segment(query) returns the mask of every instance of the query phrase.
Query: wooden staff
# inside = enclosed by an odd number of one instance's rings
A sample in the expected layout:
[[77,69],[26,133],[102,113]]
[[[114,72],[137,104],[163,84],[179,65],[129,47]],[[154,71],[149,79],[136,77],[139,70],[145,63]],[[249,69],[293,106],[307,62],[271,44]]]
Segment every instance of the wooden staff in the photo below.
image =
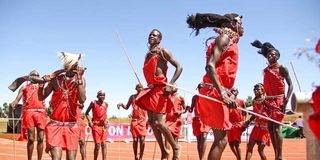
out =
[[[238,109],[242,111],[246,112],[259,117],[269,121],[271,121],[278,124],[286,127],[291,128],[297,129],[298,128],[288,125],[285,124],[270,118],[259,114],[243,108],[237,106],[237,110]],[[217,102],[222,104],[223,102],[217,99],[203,95],[189,91],[180,87],[172,85],[168,83],[165,85],[172,87],[177,88],[183,91],[191,94],[196,95],[203,98],[213,101]]]
[[16,156],[16,152],[15,141],[15,120],[14,113],[14,109],[12,109],[12,113],[11,116],[12,114],[13,126],[13,146],[14,156],[14,160],[15,160]]
[[139,84],[143,85],[142,84],[139,78],[135,69],[134,68],[129,56],[128,57],[127,51],[121,38],[119,33],[116,31],[116,34],[122,49],[123,49],[125,55],[130,65],[132,70],[133,70],[135,76],[139,83]]
[[292,62],[290,62],[290,64],[292,68],[294,75],[295,78],[297,82],[299,89],[300,92],[302,92],[302,90],[299,82],[297,76]]

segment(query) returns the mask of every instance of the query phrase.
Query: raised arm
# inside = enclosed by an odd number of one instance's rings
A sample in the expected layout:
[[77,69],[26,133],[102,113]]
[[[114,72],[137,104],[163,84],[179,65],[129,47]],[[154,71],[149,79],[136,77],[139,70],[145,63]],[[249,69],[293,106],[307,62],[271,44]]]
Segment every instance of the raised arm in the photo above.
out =
[[18,94],[15,99],[10,105],[13,109],[14,109],[21,99],[23,95],[23,92],[26,87],[27,86],[22,86],[19,91]]
[[293,87],[291,79],[287,68],[283,66],[280,66],[279,70],[281,74],[285,77],[286,82],[288,86],[288,90],[286,95],[285,98],[284,107],[283,105],[284,109],[285,109],[289,99],[292,93],[293,89]]
[[79,94],[78,95],[78,100],[80,104],[83,104],[86,100],[86,83],[85,78],[82,78],[82,83],[78,85]]
[[39,84],[38,93],[38,97],[40,101],[42,101],[46,99],[54,89],[53,86],[56,81],[55,80],[57,79],[53,79],[53,81],[50,81],[46,87],[44,89],[44,85],[46,84],[42,83],[44,84]]

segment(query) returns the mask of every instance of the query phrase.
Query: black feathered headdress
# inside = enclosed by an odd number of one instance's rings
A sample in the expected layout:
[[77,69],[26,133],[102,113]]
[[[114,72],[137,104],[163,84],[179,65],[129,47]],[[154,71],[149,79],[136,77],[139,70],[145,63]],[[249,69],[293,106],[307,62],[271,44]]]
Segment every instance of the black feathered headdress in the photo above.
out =
[[267,57],[268,52],[272,51],[273,50],[277,51],[279,55],[280,58],[280,53],[271,43],[267,42],[266,42],[262,44],[259,40],[255,40],[255,41],[250,44],[255,47],[261,49],[257,52],[260,54],[264,56],[265,57]]

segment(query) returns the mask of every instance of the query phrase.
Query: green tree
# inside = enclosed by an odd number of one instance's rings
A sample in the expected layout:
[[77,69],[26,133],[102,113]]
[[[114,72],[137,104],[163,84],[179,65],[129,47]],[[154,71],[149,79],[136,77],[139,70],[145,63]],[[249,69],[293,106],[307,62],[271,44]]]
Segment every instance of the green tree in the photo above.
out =
[[4,102],[1,108],[0,115],[2,118],[7,118],[9,113],[9,105],[6,101],[5,104]]
[[248,96],[245,102],[245,106],[248,107],[252,106],[253,97],[252,96]]

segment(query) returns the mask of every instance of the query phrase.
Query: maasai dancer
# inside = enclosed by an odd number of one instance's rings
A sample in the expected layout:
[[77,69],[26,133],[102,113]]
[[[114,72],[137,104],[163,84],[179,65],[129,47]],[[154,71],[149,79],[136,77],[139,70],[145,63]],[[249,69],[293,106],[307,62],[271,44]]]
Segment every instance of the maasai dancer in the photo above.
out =
[[86,160],[86,137],[85,133],[86,123],[84,121],[84,117],[81,111],[82,111],[82,110],[84,106],[83,104],[77,104],[79,105],[77,115],[78,120],[78,124],[77,124],[79,128],[79,143],[81,158],[81,160]]
[[[266,156],[264,152],[264,149],[265,145],[270,145],[270,135],[268,129],[268,121],[259,117],[252,115],[250,119],[245,123],[245,128],[246,126],[247,128],[251,121],[255,119],[255,125],[251,132],[248,145],[247,146],[246,156],[246,160],[250,160],[252,155],[253,148],[256,143],[258,144],[258,150],[260,157],[262,160],[266,160]],[[266,102],[265,92],[262,84],[260,83],[254,86],[254,90],[255,97],[252,103],[254,112],[264,116],[268,116],[266,109],[265,100]]]
[[[92,101],[89,106],[85,113],[87,119],[89,123],[89,125],[92,129],[92,133],[95,145],[94,150],[94,160],[97,160],[99,152],[101,145],[102,156],[102,160],[106,160],[106,144],[108,131],[107,128],[107,122],[108,124],[107,118],[107,114],[108,104],[104,101],[105,99],[105,94],[106,93],[101,90],[97,93],[97,100]],[[89,113],[92,109],[92,120],[89,116]]]
[[[228,142],[231,149],[235,156],[236,156],[237,160],[240,160],[241,158],[241,149],[240,151],[241,136],[244,129],[243,123],[246,115],[246,112],[242,112],[241,110],[234,108],[236,109],[231,109],[230,107],[229,112],[230,122],[232,123],[232,127],[231,129],[227,131]],[[234,87],[229,91],[233,94],[236,101],[237,106],[243,108],[245,108],[244,102],[242,99],[238,99],[237,97],[239,92],[237,88]]]
[[40,85],[38,93],[39,95],[39,100],[43,100],[49,96],[53,91],[52,96],[50,103],[50,106],[52,110],[51,117],[50,115],[51,121],[47,125],[45,130],[46,132],[46,142],[47,146],[46,150],[47,152],[51,151],[52,159],[61,159],[62,154],[62,150],[66,150],[66,155],[67,159],[72,160],[76,159],[76,155],[78,146],[79,134],[79,129],[77,123],[77,113],[78,103],[83,104],[86,99],[86,91],[85,87],[86,85],[85,80],[83,76],[85,68],[79,67],[78,65],[81,58],[81,54],[74,54],[62,52],[60,58],[64,61],[64,65],[65,73],[57,76],[52,79],[51,80],[51,76],[44,76],[44,79],[49,82],[47,86]]
[[[21,87],[18,94],[16,98],[11,104],[10,106],[14,109],[20,100],[23,99],[22,114],[22,133],[25,128],[27,131],[27,139],[28,141],[27,146],[27,150],[28,160],[31,160],[34,147],[35,135],[35,127],[37,130],[37,148],[38,160],[41,160],[42,158],[43,149],[44,131],[47,121],[47,119],[44,101],[40,101],[38,97],[38,92],[39,84],[36,84],[31,81],[31,83],[29,83],[25,86]],[[39,73],[35,70],[31,71],[33,72],[30,72],[29,76],[34,76],[39,77]]]
[[[200,98],[196,95],[192,97],[192,100],[191,107],[187,107],[190,113],[192,113],[194,110],[194,116],[192,120],[193,135],[196,136],[197,140],[197,149],[199,157],[200,160],[203,160],[204,158],[207,142],[206,144],[207,135],[211,128],[211,127],[208,126],[201,122],[200,117],[199,108],[198,110],[199,105],[198,98]],[[202,87],[200,83],[197,88],[198,90]]]
[[[139,94],[142,91],[143,87],[141,84],[137,84],[135,90],[136,88],[137,93],[133,95],[131,95],[126,105],[122,104],[124,103],[119,103],[117,106],[119,110],[121,107],[127,110],[127,108],[128,110],[131,104],[132,108],[132,117],[130,129],[133,139],[133,148],[135,160],[142,160],[144,152],[145,146],[145,138],[147,131],[147,111],[143,109],[136,105],[136,98]],[[140,155],[138,155],[138,151],[137,150],[138,146],[138,142],[140,142]]]
[[238,47],[237,43],[239,39],[243,34],[242,20],[242,16],[233,13],[222,16],[215,14],[199,14],[189,16],[187,20],[189,27],[196,30],[196,35],[198,35],[200,29],[208,27],[218,27],[214,30],[219,34],[210,45],[208,48],[206,56],[206,74],[203,78],[203,87],[199,90],[200,94],[207,96],[223,101],[223,103],[221,103],[199,97],[199,108],[200,118],[203,123],[213,128],[214,137],[214,141],[209,153],[208,159],[213,160],[221,159],[222,154],[227,144],[226,130],[230,129],[232,125],[229,119],[229,114],[228,107],[235,108],[236,106],[235,101],[232,97],[231,93],[227,91],[232,88],[234,84],[238,67]]
[[[269,105],[267,106],[269,118],[282,122],[285,113],[286,106],[291,95],[293,90],[293,87],[291,79],[289,75],[288,69],[282,65],[279,64],[278,61],[280,57],[280,53],[273,45],[268,42],[263,44],[257,40],[252,43],[253,47],[254,46],[261,49],[257,52],[262,55],[268,60],[268,66],[264,70],[264,79],[263,83],[266,94],[266,100]],[[283,139],[282,135],[281,126],[273,122],[269,121],[268,126],[271,138],[271,140],[274,150],[276,160],[282,160],[282,147]],[[288,86],[288,90],[285,96],[285,84],[284,79]]]
[[172,78],[169,82],[172,86],[179,77],[182,71],[182,67],[176,59],[172,55],[167,49],[160,47],[160,43],[162,38],[162,35],[160,31],[154,28],[149,35],[148,41],[149,45],[149,51],[146,56],[144,64],[143,71],[145,78],[148,84],[148,88],[143,90],[139,95],[136,100],[136,104],[141,107],[147,110],[148,114],[148,121],[152,128],[157,141],[160,147],[161,151],[161,159],[167,159],[169,154],[164,145],[162,135],[167,139],[173,149],[173,159],[178,159],[179,157],[180,148],[174,140],[172,135],[170,131],[166,125],[163,121],[163,116],[165,115],[168,101],[170,100],[169,96],[172,92],[173,88],[165,85],[168,83],[168,81],[166,76],[168,67],[167,64],[169,61],[176,69]]
[[[176,143],[178,143],[182,126],[183,121],[182,116],[186,108],[184,98],[177,93],[177,89],[174,89],[174,92],[171,97],[173,103],[171,104],[170,102],[170,105],[174,105],[172,106],[168,106],[168,109],[166,117],[165,122],[171,132],[172,135]],[[169,146],[169,145],[167,140],[165,140],[165,143],[168,150]]]

